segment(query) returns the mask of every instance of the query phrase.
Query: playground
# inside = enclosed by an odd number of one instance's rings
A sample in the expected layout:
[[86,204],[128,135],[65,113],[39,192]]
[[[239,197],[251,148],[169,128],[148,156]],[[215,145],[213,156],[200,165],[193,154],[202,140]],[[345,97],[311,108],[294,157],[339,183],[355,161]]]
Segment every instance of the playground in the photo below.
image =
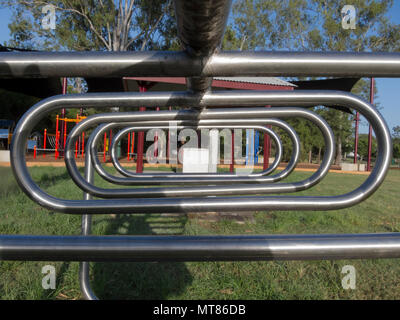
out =
[[[374,260],[299,261],[245,262],[108,263],[91,263],[92,285],[100,298],[125,299],[399,299],[400,259],[378,259]],[[400,201],[397,187],[400,183],[400,170],[390,170],[381,188],[370,198],[358,206],[338,211],[319,212],[299,211],[275,211],[255,212],[253,220],[240,224],[228,219],[212,222],[189,218],[184,215],[100,215],[94,217],[93,233],[97,235],[108,234],[141,234],[145,235],[160,234],[198,235],[205,234],[275,234],[387,232],[400,232]],[[78,235],[80,231],[80,216],[64,215],[45,210],[27,198],[17,186],[9,167],[1,167],[0,171],[4,181],[1,186],[1,209],[0,234],[41,234]],[[51,262],[57,269],[57,290],[43,290],[41,286],[41,269],[46,262],[8,262],[1,263],[0,295],[4,299],[82,299],[77,274],[79,264],[75,262]],[[39,185],[54,196],[77,199],[83,194],[70,179],[64,167],[30,167],[30,172]],[[341,173],[331,173],[316,187],[300,194],[304,195],[325,194],[339,194],[350,190],[361,184],[367,176]],[[341,268],[349,263],[357,268],[357,290],[344,290],[341,285]],[[289,177],[289,181],[301,180],[310,174],[309,172],[296,172]],[[96,175],[95,182],[102,186],[108,185]],[[112,172],[113,168],[105,167]]]

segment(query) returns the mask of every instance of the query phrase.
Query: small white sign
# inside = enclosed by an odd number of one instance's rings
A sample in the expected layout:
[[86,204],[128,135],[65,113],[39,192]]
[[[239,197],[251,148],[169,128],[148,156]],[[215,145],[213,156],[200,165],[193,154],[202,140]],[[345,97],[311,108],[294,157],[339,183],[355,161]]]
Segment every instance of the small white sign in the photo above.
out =
[[183,148],[183,173],[205,173],[209,172],[209,150],[200,148]]

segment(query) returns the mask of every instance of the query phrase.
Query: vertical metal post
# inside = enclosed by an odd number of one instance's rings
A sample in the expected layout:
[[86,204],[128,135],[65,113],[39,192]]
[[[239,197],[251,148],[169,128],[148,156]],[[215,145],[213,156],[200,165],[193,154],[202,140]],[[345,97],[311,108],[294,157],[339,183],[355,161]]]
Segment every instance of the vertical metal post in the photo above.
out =
[[133,130],[131,133],[131,147],[130,151],[132,156],[133,161],[134,159],[134,155],[133,157],[134,150],[135,134],[135,133]]
[[44,150],[43,157],[45,157],[46,151],[46,147],[47,133],[47,129],[44,129],[44,137],[43,148]]
[[55,159],[59,158],[58,157],[59,138],[58,134],[59,128],[59,117],[57,114],[56,119],[56,125],[55,142]]
[[104,136],[104,144],[103,157],[103,161],[105,164],[106,160],[106,155],[107,139],[107,134],[105,131]]
[[355,136],[354,153],[354,164],[356,164],[358,160],[357,155],[358,155],[358,151],[359,133],[359,112],[356,112],[355,129]]
[[[371,171],[371,159],[372,141],[372,128],[370,123],[369,127],[368,144],[368,154],[367,167],[367,171]],[[370,102],[372,106],[374,103],[374,78],[371,78],[370,85]]]
[[[63,149],[62,153],[64,151],[66,143],[67,129],[67,123],[64,119],[64,128],[63,133],[64,131],[63,136],[64,134],[63,138],[62,151]],[[64,114],[64,118],[65,120],[65,116]],[[65,112],[64,113],[65,115]]]
[[[93,292],[90,285],[89,270],[89,262],[80,262],[79,267],[79,276],[80,286],[83,297],[87,300],[98,300],[97,296]],[[85,161],[85,179],[87,182],[92,184],[94,181],[94,172],[91,159],[90,152],[86,152]],[[85,236],[90,235],[91,231],[91,222],[92,218],[91,215],[85,214],[82,215],[81,230],[81,234]],[[83,200],[91,200],[92,196],[88,193],[83,192]]]
[[[138,132],[137,156],[136,165],[136,172],[138,173],[142,173],[143,171],[143,158],[144,138],[144,133],[145,132],[142,131]],[[147,87],[143,83],[139,82],[139,91],[141,92],[145,92],[147,91]],[[141,107],[140,106],[139,111],[145,111],[146,109],[145,107]]]
[[131,133],[128,133],[127,149],[127,159],[129,162],[130,158],[130,141]]
[[85,141],[85,135],[83,131],[82,134],[82,139],[81,152],[81,156],[83,159],[84,155]]
[[[67,78],[65,77],[63,78],[62,79],[62,93],[64,96],[67,92]],[[63,120],[64,122],[61,122],[61,130],[60,139],[61,139],[66,136],[64,131],[65,129],[65,121]],[[65,142],[66,140],[64,138],[64,142],[60,141],[60,149],[63,150],[65,149]],[[64,107],[61,112],[61,118],[64,119],[65,119],[66,115],[66,112]]]
[[110,154],[112,139],[112,130],[110,130],[109,133],[108,148],[109,156]]

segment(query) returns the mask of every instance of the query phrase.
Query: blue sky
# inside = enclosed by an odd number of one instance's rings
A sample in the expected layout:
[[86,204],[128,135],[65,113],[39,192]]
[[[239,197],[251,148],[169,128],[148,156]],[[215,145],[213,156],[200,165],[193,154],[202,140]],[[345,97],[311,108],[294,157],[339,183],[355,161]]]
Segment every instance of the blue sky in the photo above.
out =
[[[378,98],[377,100],[382,108],[381,112],[386,120],[390,129],[397,125],[400,125],[400,79],[382,78],[377,78],[376,82],[378,90]],[[0,44],[9,39],[9,34],[8,23],[10,22],[11,14],[9,8],[0,8]],[[395,1],[395,3],[390,11],[388,15],[392,22],[399,24],[400,22],[400,1]],[[369,128],[365,124],[360,127],[360,133],[367,133]]]

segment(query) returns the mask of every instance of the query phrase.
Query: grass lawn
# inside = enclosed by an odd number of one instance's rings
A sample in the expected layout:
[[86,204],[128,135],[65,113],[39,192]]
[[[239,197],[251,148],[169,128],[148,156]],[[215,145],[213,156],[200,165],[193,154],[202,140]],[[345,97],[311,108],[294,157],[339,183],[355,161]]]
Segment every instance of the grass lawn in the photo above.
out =
[[[135,263],[91,263],[91,277],[94,290],[99,297],[105,299],[316,299],[400,299],[400,259],[370,260],[239,262]],[[167,217],[158,215],[123,215],[115,217],[108,215],[94,216],[93,234],[182,234],[186,235],[205,234],[263,234],[400,232],[400,170],[392,170],[379,190],[365,202],[354,207],[338,211],[323,212],[291,211],[264,211],[255,213],[256,223],[237,224],[229,220],[211,223],[180,216]],[[0,261],[0,299],[80,299],[77,262],[22,262]],[[34,203],[19,189],[9,168],[0,168],[0,174],[3,181],[0,187],[0,234],[76,235],[80,233],[80,216],[69,215],[51,212]],[[64,168],[34,167],[29,169],[35,181],[52,195],[62,198],[82,199],[82,191],[75,186]],[[367,176],[330,173],[320,184],[310,190],[298,194],[319,195],[333,195],[348,192],[362,183]],[[41,285],[43,275],[40,270],[49,263],[57,268],[56,290],[44,290]],[[341,268],[349,264],[356,268],[356,290],[344,290],[341,285]],[[302,180],[311,174],[306,172],[294,172],[287,181]],[[100,186],[108,185],[96,176],[96,184]]]

